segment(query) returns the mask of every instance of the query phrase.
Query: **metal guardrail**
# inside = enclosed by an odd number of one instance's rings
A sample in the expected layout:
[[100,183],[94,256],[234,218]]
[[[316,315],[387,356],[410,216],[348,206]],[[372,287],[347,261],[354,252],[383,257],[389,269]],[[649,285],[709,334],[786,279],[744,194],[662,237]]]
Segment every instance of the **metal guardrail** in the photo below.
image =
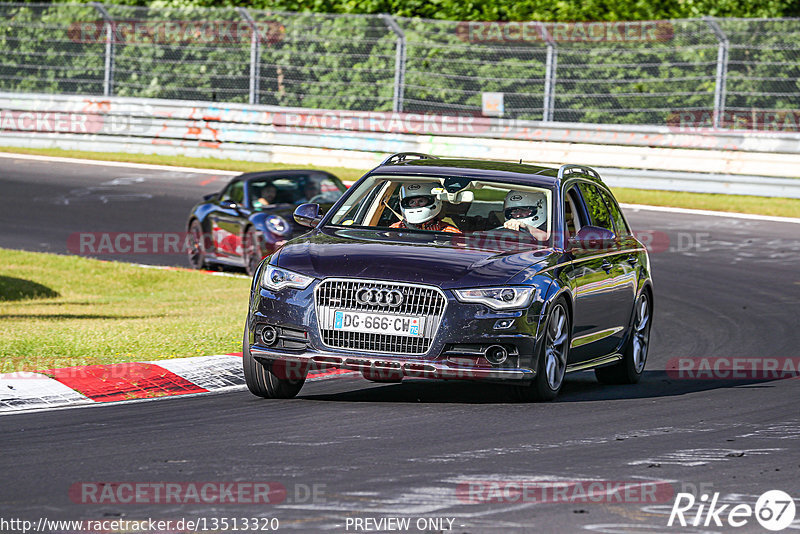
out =
[[145,99],[0,93],[0,145],[119,152],[152,153],[365,168],[378,164],[386,153],[419,152],[439,155],[537,163],[558,166],[564,163],[580,163],[603,169],[602,176],[611,185],[640,188],[800,198],[800,179],[795,179],[800,168],[800,135],[717,132],[681,133],[664,128],[591,125],[553,125],[540,122],[434,115],[317,110],[236,104],[217,105],[200,102]]

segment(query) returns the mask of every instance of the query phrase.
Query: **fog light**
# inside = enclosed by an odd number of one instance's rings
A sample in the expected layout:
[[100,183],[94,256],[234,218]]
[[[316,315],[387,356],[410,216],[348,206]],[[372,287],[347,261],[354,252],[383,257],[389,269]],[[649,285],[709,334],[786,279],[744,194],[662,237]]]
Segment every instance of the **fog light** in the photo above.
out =
[[265,345],[269,346],[274,344],[277,338],[277,330],[272,326],[265,326],[261,331],[261,336],[262,340]]
[[507,329],[512,327],[514,323],[514,319],[501,319],[496,321],[494,325],[494,329]]
[[498,345],[493,345],[487,348],[485,356],[487,360],[493,365],[500,365],[506,361],[508,357],[508,353],[506,349],[502,346]]

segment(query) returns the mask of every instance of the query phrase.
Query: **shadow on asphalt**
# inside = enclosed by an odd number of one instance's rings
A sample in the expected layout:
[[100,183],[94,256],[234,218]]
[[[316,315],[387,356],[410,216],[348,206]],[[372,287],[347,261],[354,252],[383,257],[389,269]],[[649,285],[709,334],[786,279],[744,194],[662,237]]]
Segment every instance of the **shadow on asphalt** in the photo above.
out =
[[[302,390],[297,398],[311,401],[342,402],[428,403],[490,404],[495,403],[514,403],[509,386],[461,381],[441,381],[409,380],[399,384],[372,384],[359,378],[347,380],[349,391],[320,394],[305,394]],[[668,375],[666,371],[645,371],[640,383],[633,385],[604,385],[597,382],[592,372],[582,372],[568,376],[555,403],[601,401],[635,399],[651,399],[683,395],[717,389],[726,389],[755,384],[767,384],[775,379],[723,380],[678,379]],[[762,385],[756,387],[775,387],[772,385]]]

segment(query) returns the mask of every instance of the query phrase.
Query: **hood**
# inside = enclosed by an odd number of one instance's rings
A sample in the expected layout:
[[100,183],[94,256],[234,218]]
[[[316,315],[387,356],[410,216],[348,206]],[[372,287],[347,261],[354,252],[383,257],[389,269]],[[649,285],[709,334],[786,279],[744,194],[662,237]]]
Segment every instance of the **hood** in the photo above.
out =
[[280,251],[276,262],[279,266],[317,278],[340,277],[385,280],[430,284],[445,288],[472,287],[503,284],[525,269],[538,270],[554,252],[548,248],[521,251],[501,252],[493,243],[460,236],[411,232],[356,229],[327,229],[317,231],[287,243]]

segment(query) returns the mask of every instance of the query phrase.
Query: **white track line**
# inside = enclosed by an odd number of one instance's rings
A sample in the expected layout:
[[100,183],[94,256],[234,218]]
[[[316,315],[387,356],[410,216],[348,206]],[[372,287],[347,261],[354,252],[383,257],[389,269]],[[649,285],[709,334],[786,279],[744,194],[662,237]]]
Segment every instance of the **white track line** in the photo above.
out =
[[219,170],[163,165],[97,160],[47,156],[24,154],[20,154],[5,152],[0,152],[0,158],[19,159],[59,163],[67,163],[99,166],[118,167],[139,169],[158,170],[178,172],[186,172],[208,174],[226,175],[235,176],[243,173],[238,171]]
[[[161,165],[106,161],[46,156],[0,152],[0,158],[21,159],[50,162],[65,163],[143,169],[210,174],[217,174],[233,176],[241,174],[242,172]],[[694,215],[713,216],[774,222],[800,224],[800,218],[770,216],[732,212],[721,212],[717,211],[633,204],[620,204],[627,209],[656,211]]]
[[703,210],[661,206],[657,206],[633,204],[621,203],[621,207],[633,210],[644,210],[697,215],[722,217],[763,221],[800,224],[800,218],[783,217],[733,212],[723,212],[708,210]]

